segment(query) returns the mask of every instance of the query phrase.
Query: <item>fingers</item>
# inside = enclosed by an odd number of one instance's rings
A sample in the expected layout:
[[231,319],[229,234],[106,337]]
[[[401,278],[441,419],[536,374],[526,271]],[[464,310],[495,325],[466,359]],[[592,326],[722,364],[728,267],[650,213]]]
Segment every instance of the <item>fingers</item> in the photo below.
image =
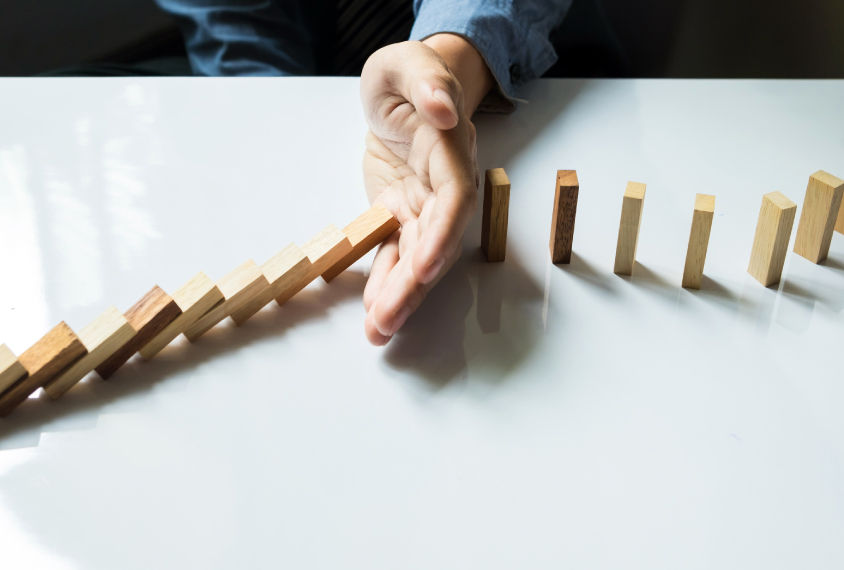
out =
[[399,232],[396,232],[385,241],[381,245],[378,250],[371,266],[370,275],[365,288],[363,298],[365,308],[367,313],[378,296],[389,273],[399,261]]

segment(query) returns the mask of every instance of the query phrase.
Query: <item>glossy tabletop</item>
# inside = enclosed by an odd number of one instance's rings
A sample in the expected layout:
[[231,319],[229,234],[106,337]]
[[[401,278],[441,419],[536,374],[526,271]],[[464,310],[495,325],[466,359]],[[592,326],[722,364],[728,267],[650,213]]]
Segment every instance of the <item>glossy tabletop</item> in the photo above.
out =
[[[539,80],[522,94],[530,102],[510,116],[476,116],[480,168],[505,167],[511,183],[507,260],[488,265],[480,252],[480,209],[468,229],[460,261],[386,348],[371,348],[364,339],[362,294],[371,254],[329,285],[314,283],[282,308],[272,303],[240,329],[228,320],[193,345],[180,338],[148,364],[136,357],[107,382],[92,375],[56,402],[38,393],[0,423],[0,566],[11,569],[358,568],[838,569],[844,566],[844,235],[834,234],[829,259],[817,266],[790,251],[780,285],[765,289],[746,273],[762,194],[778,190],[801,206],[809,175],[821,169],[844,178],[844,81],[621,81]],[[300,245],[331,222],[341,228],[367,207],[360,173],[365,129],[355,79],[125,79],[0,79],[0,339],[18,355],[62,319],[78,331],[111,304],[124,311],[155,283],[171,293],[201,269],[216,280],[251,257],[260,264],[293,240]],[[548,249],[556,169],[576,169],[581,184],[571,265],[551,265]],[[634,276],[612,274],[623,192],[630,180],[648,184]],[[702,290],[680,288],[696,192],[717,196]]]

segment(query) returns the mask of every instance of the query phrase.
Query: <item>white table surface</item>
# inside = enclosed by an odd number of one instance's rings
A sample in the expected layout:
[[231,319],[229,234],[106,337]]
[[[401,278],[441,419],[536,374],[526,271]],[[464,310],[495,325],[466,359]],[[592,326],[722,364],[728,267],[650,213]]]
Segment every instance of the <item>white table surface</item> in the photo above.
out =
[[[361,296],[370,257],[330,285],[314,284],[283,308],[271,305],[240,329],[228,321],[192,346],[181,338],[150,363],[133,361],[107,382],[93,376],[57,401],[35,396],[0,423],[0,559],[3,568],[366,568],[838,569],[844,565],[844,311],[844,235],[834,234],[829,261],[817,266],[790,251],[781,285],[767,290],[745,273],[762,194],[779,189],[800,206],[809,175],[820,168],[844,177],[844,81],[583,81],[541,80],[524,90],[529,103],[510,116],[477,116],[480,168],[505,167],[512,183],[507,261],[493,266],[481,261],[479,213],[466,233],[463,257],[386,350],[365,342]],[[301,244],[330,222],[342,227],[366,208],[360,173],[364,128],[355,79],[0,79],[0,339],[19,354],[62,319],[78,331],[111,303],[124,311],[155,283],[171,293],[200,269],[216,280],[250,257],[261,263],[292,240]],[[551,266],[547,248],[557,168],[577,170],[581,185],[571,266]],[[648,183],[635,276],[626,279],[612,274],[622,195],[628,179]],[[696,192],[716,194],[716,210],[702,291],[679,288]]]

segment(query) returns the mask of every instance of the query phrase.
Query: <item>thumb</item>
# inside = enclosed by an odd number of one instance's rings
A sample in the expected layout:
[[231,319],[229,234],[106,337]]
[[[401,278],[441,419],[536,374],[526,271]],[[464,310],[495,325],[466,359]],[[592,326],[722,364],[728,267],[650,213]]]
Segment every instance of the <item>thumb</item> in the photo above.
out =
[[444,80],[443,71],[449,76],[451,75],[447,69],[440,70],[434,69],[424,69],[418,71],[411,84],[410,91],[410,100],[420,117],[427,123],[440,130],[448,130],[453,128],[457,125],[459,118],[456,103],[457,93],[452,93],[455,89],[457,83]]

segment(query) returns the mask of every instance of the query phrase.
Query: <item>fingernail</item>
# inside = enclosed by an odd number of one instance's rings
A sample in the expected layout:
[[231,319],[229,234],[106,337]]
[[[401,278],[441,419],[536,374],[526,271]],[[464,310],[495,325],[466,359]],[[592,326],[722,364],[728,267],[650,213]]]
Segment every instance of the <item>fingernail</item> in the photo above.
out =
[[445,258],[441,257],[433,262],[429,267],[424,277],[425,283],[428,283],[437,277],[439,274],[443,267],[445,262]]
[[405,322],[411,313],[410,307],[404,307],[397,312],[397,313],[390,328],[390,333],[384,336],[392,337],[396,332]]
[[455,117],[457,116],[455,104],[450,95],[444,90],[439,88],[434,90],[433,96],[441,102],[453,113]]

